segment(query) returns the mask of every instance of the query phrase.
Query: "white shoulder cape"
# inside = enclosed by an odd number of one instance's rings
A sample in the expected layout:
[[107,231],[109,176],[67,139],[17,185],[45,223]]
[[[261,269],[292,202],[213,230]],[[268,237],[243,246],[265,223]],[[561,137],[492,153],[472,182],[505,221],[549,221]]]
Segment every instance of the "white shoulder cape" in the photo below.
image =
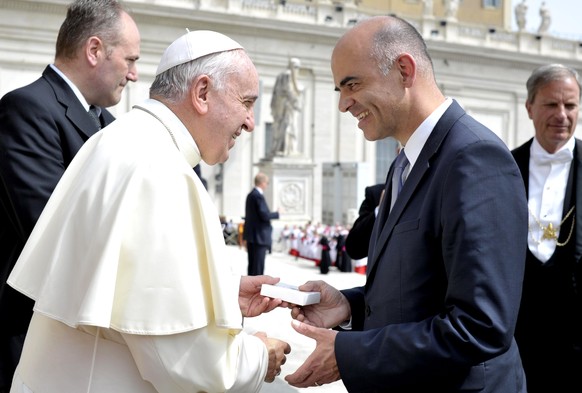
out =
[[34,310],[75,328],[79,324],[112,328],[124,333],[154,335],[180,333],[203,327],[213,320],[220,327],[242,330],[242,317],[238,302],[240,276],[234,275],[229,267],[218,214],[207,192],[192,168],[200,161],[199,151],[177,117],[165,106],[155,100],[148,100],[141,106],[152,113],[135,108],[89,139],[73,160],[53,193],[7,282],[17,290],[37,301]]

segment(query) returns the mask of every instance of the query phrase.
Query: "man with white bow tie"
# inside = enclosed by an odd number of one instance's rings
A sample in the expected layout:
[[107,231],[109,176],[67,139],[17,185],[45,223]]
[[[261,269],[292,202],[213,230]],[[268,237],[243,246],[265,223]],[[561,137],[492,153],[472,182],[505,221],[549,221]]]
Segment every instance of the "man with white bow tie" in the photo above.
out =
[[528,249],[521,305],[515,334],[526,374],[528,392],[582,391],[582,378],[579,372],[582,368],[582,296],[579,284],[582,279],[581,259],[582,255],[582,226],[577,225],[582,218],[582,192],[576,192],[582,188],[582,141],[573,137],[578,119],[581,87],[578,74],[574,69],[558,64],[551,64],[537,68],[528,79],[526,107],[535,129],[535,136],[512,152],[522,174],[528,197],[529,218],[528,225]]

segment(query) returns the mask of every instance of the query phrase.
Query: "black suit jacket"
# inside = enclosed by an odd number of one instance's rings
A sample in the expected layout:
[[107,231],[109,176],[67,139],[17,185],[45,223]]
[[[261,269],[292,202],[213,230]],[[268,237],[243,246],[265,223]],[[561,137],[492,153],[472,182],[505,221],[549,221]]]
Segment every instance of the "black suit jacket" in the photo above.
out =
[[381,194],[386,184],[376,184],[365,188],[365,198],[359,209],[359,215],[346,237],[345,246],[346,251],[352,259],[362,259],[368,256],[368,250],[372,231],[376,218],[375,209],[379,204]]
[[248,195],[246,199],[245,216],[243,235],[244,240],[248,242],[269,247],[272,245],[272,232],[271,219],[279,219],[279,213],[270,211],[263,194],[259,192],[255,187]]
[[519,170],[505,144],[492,132],[470,116],[454,101],[435,126],[420,153],[390,213],[390,182],[380,207],[371,238],[365,286],[342,291],[351,305],[353,331],[336,334],[335,353],[342,380],[350,392],[445,392],[478,391],[482,393],[508,393],[525,392],[523,368],[513,336],[520,301],[527,235],[527,203]]
[[[84,142],[98,130],[88,113],[67,84],[51,67],[47,66],[40,78],[31,84],[8,93],[0,100],[0,281],[0,316],[5,330],[17,334],[25,332],[32,314],[31,300],[10,288],[5,282],[50,195],[67,167]],[[104,126],[113,121],[114,117],[106,110],[102,108],[101,121]]]
[[[579,373],[582,368],[582,288],[580,287],[582,279],[582,220],[582,140],[576,139],[573,159],[565,193],[562,217],[574,206],[575,221],[570,217],[561,226],[558,241],[564,246],[558,246],[549,260],[542,264],[528,249],[527,253],[525,275],[519,315],[515,336],[519,346],[530,392],[569,391],[582,391],[582,378]],[[532,138],[524,144],[513,150],[512,153],[521,171],[526,191],[529,195],[529,169]],[[568,239],[573,224],[572,238]]]

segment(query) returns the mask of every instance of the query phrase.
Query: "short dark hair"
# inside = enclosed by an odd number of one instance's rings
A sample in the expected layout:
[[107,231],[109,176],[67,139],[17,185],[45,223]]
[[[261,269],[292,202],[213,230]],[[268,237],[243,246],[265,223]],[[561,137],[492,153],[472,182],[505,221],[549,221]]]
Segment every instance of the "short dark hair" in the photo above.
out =
[[378,64],[382,73],[387,75],[396,59],[403,53],[408,53],[414,58],[418,66],[418,71],[423,75],[427,76],[434,75],[433,63],[428,51],[425,41],[415,27],[405,20],[395,16],[391,16],[386,24],[374,34],[371,49],[371,56]]
[[114,47],[118,44],[121,38],[119,32],[121,28],[121,16],[128,11],[116,0],[76,0],[69,5],[66,17],[59,31],[56,43],[56,58],[62,58],[71,59],[75,57],[78,51],[84,44],[89,37],[94,36],[101,38],[106,45]]

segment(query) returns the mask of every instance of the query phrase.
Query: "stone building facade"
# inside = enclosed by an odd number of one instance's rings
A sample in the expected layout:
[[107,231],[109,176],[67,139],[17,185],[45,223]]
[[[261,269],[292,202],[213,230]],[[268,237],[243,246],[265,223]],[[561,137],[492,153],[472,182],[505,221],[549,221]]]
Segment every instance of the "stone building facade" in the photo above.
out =
[[[220,213],[237,223],[244,213],[244,198],[253,185],[252,180],[259,168],[281,174],[281,183],[273,183],[267,196],[272,209],[280,208],[282,218],[277,225],[308,220],[319,222],[329,201],[323,199],[323,167],[332,163],[351,165],[364,162],[367,169],[356,184],[372,184],[385,177],[387,166],[394,156],[390,143],[375,144],[365,141],[353,118],[339,112],[329,62],[334,44],[341,34],[359,20],[371,15],[391,13],[401,16],[416,26],[426,40],[433,58],[438,82],[445,94],[458,100],[468,112],[491,128],[512,148],[533,136],[533,128],[525,110],[525,82],[532,69],[544,63],[557,62],[582,70],[582,44],[575,41],[523,31],[510,31],[511,10],[506,1],[462,0],[454,16],[447,13],[446,0],[373,0],[349,1],[309,0],[126,0],[140,29],[142,37],[141,58],[138,63],[139,81],[126,87],[122,100],[112,111],[119,116],[146,97],[159,59],[166,46],[188,29],[210,29],[229,35],[245,47],[256,65],[260,76],[261,96],[256,106],[256,130],[239,137],[228,161],[222,165],[201,167]],[[0,95],[36,79],[47,64],[53,61],[56,36],[70,0],[0,0]],[[291,57],[302,60],[298,78],[303,90],[297,140],[298,155],[290,161],[284,158],[268,159],[272,117],[269,104],[276,76],[286,68]],[[358,207],[363,193],[353,193],[352,209]]]

